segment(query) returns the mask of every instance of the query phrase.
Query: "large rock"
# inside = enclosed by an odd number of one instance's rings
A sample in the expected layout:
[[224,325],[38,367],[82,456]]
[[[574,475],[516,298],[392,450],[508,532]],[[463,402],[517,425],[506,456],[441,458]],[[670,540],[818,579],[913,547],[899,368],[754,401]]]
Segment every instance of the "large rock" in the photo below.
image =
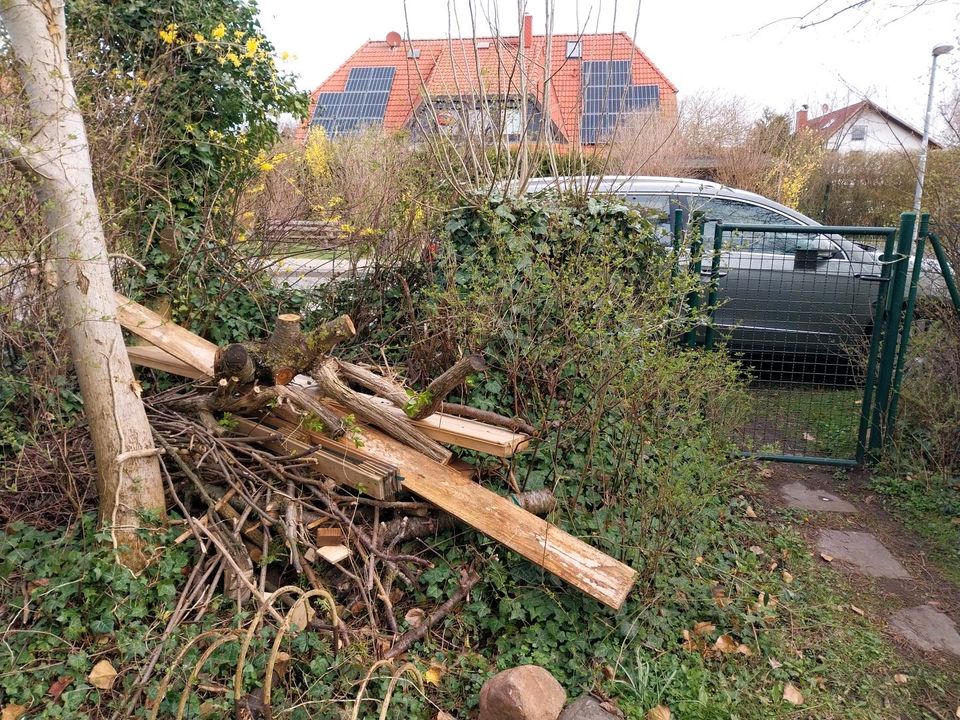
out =
[[616,710],[608,703],[604,703],[591,695],[585,695],[572,702],[560,715],[558,720],[620,720],[624,716]]
[[566,699],[565,691],[555,678],[544,668],[534,665],[525,665],[506,670],[490,678],[481,688],[480,699],[479,720],[556,720],[563,709]]

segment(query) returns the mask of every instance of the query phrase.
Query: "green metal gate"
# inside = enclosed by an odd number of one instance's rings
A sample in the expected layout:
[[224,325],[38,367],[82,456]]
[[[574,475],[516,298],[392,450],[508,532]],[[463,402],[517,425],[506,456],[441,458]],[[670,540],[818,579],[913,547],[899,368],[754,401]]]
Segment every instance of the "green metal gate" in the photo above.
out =
[[[724,224],[701,217],[694,222],[687,254],[680,248],[682,223],[678,212],[673,219],[676,257],[689,256],[689,271],[702,277],[701,290],[687,297],[689,312],[702,315],[704,324],[683,338],[688,346],[702,345],[709,349],[719,342],[737,356],[748,380],[753,410],[740,429],[741,452],[760,459],[856,467],[878,452],[892,431],[920,279],[924,241],[929,237],[927,216],[922,217],[912,271],[910,267],[916,216],[905,212],[898,228],[827,226]],[[956,289],[944,260],[944,273],[954,294]]]

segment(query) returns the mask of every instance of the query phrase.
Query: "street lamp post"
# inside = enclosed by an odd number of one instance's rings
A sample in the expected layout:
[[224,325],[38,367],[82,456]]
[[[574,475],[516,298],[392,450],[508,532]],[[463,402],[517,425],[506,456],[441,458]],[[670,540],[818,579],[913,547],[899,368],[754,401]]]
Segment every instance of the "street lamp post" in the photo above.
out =
[[920,213],[929,141],[929,134],[935,86],[935,74],[938,57],[950,52],[954,49],[952,45],[946,44],[939,44],[932,49],[932,59],[928,94],[919,161],[913,208],[915,213]]

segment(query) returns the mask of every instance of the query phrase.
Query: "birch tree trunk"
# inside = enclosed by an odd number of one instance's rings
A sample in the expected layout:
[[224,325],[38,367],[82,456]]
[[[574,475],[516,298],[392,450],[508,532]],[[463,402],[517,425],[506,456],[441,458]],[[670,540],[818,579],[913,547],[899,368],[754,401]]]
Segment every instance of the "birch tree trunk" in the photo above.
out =
[[89,149],[67,59],[63,0],[0,0],[0,19],[9,37],[30,111],[29,141],[0,128],[0,153],[34,181],[49,234],[46,253],[55,262],[57,299],[78,378],[96,458],[101,524],[112,530],[116,543],[130,550],[120,558],[134,568],[141,560],[136,534],[143,510],[165,517],[165,503],[159,463],[148,421],[125,349],[116,311],[106,245],[93,187]]

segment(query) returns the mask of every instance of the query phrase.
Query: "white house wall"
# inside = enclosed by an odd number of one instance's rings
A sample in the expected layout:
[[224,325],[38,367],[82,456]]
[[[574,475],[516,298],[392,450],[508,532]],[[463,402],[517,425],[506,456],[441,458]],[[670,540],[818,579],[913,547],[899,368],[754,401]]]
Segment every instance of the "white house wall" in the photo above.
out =
[[[886,118],[870,108],[866,108],[854,118],[850,120],[826,142],[826,147],[842,153],[855,151],[870,152],[906,152],[914,155],[920,151],[921,138],[914,132]],[[855,126],[863,126],[866,133],[864,140],[853,140]]]

